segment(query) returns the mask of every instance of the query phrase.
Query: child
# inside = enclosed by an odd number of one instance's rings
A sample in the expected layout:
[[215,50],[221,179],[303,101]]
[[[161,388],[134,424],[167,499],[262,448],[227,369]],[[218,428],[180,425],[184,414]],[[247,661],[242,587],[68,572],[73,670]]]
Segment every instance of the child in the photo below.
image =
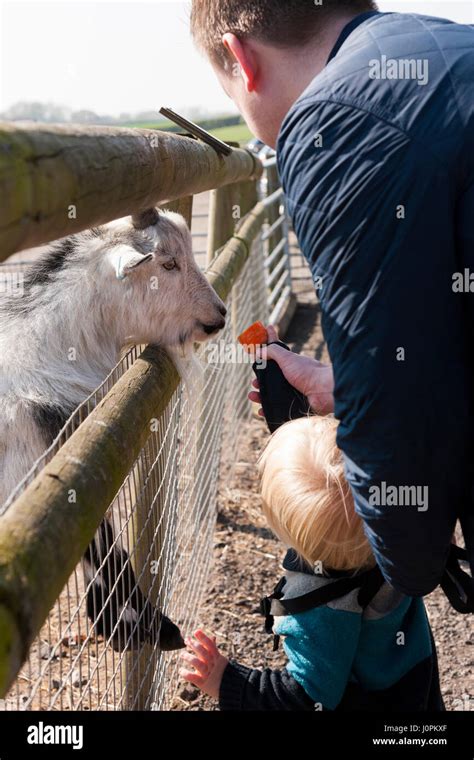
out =
[[289,548],[283,563],[286,574],[269,600],[274,617],[273,633],[283,636],[288,663],[282,670],[255,670],[228,659],[219,652],[215,640],[199,630],[186,643],[190,651],[180,655],[191,668],[180,671],[183,678],[219,700],[220,710],[333,710],[337,709],[390,710],[444,710],[440,693],[435,649],[422,599],[404,596],[386,583],[376,565],[360,519],[355,512],[349,487],[344,478],[342,458],[336,444],[337,423],[333,417],[310,416],[286,423],[273,434],[259,462],[264,513],[272,530]]

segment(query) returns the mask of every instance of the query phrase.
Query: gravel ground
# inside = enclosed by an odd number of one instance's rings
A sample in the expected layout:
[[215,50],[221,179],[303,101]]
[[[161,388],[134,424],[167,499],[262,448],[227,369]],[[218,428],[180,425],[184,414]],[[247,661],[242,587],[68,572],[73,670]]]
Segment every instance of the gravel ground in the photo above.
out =
[[[219,495],[219,510],[215,536],[213,566],[201,610],[201,625],[216,636],[222,652],[251,667],[281,667],[286,661],[281,647],[277,653],[272,652],[272,638],[263,632],[263,620],[258,608],[260,598],[270,592],[282,574],[280,564],[285,552],[267,528],[261,513],[255,464],[269,434],[262,419],[254,418],[244,432],[238,458],[228,485]],[[447,710],[474,710],[474,638],[471,615],[464,616],[454,612],[439,588],[425,600],[438,651],[442,690]],[[297,311],[285,339],[294,350],[324,360],[328,359],[320,328],[319,311],[308,272],[299,255],[293,251],[293,277],[299,303]],[[178,710],[209,711],[218,710],[216,701],[202,694],[190,684],[182,684],[172,708]]]

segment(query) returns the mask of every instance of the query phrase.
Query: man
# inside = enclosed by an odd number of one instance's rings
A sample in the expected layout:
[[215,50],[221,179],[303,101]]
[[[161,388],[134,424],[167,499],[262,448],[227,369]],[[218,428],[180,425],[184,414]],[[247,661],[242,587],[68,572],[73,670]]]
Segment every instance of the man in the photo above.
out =
[[[323,330],[332,362],[334,411],[340,422],[337,442],[344,455],[346,475],[376,557],[387,581],[408,595],[426,595],[441,581],[456,520],[460,519],[473,570],[474,566],[474,371],[474,28],[439,19],[409,14],[379,13],[371,0],[193,0],[192,33],[210,59],[220,81],[256,136],[277,149],[278,167],[299,244],[311,268],[321,304]],[[331,370],[271,345],[267,356],[278,361],[288,379],[328,411],[327,392],[332,390]]]

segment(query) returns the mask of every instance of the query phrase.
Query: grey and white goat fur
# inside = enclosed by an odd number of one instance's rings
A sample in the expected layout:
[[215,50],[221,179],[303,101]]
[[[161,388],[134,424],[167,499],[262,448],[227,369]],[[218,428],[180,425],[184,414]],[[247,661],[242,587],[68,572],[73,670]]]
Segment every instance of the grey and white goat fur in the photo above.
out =
[[194,261],[191,235],[184,219],[178,214],[151,209],[146,212],[63,238],[52,245],[25,275],[22,293],[0,297],[0,506],[56,436],[70,414],[105,378],[120,358],[121,349],[128,344],[155,343],[170,349],[177,355],[182,348],[185,354],[195,341],[204,341],[224,327],[226,308]]
[[[131,344],[154,343],[166,347],[177,361],[180,354],[193,356],[191,348],[194,341],[204,341],[224,326],[225,306],[202,274],[193,257],[191,236],[184,219],[176,214],[151,210],[58,240],[29,270],[21,292],[0,298],[0,506],[57,435],[74,409],[100,385],[119,360],[122,347]],[[118,652],[141,646],[145,640],[166,650],[183,648],[184,641],[178,628],[141,593],[127,553],[115,539],[112,523],[105,517],[83,557],[83,567],[87,590],[87,611],[97,634],[102,634]],[[178,369],[185,370],[185,362],[178,362]]]

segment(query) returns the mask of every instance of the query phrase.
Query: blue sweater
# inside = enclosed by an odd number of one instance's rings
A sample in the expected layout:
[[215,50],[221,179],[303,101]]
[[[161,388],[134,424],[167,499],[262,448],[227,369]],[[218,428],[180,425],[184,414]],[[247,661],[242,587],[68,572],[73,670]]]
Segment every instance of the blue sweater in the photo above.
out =
[[[254,670],[231,660],[224,673],[220,691],[220,710],[353,710],[442,710],[436,655],[423,600],[404,596],[385,582],[367,607],[361,608],[357,589],[329,603],[301,613],[275,617],[273,632],[284,637],[284,649],[289,661],[283,670]],[[298,596],[335,581],[334,577],[317,575],[306,568],[296,569],[294,554],[289,551],[283,565],[286,570],[283,600]]]
[[[474,571],[474,245],[474,27],[419,15],[371,13],[357,17],[343,32],[327,64],[289,111],[282,125],[277,146],[278,166],[298,240],[312,271],[321,303],[323,331],[335,372],[335,415],[340,422],[337,437],[358,514],[363,518],[375,557],[388,583],[409,596],[423,596],[435,588],[441,579],[456,520],[460,519]],[[424,502],[390,504],[383,495],[391,488],[425,494]]]

